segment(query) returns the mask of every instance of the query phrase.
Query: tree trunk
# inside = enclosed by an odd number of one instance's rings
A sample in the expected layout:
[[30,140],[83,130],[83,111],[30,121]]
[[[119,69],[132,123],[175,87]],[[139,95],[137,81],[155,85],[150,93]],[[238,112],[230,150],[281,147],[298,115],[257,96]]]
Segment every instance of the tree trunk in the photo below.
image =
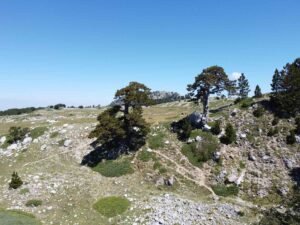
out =
[[209,93],[205,93],[207,94],[204,94],[203,99],[203,115],[207,123],[208,120],[209,112]]

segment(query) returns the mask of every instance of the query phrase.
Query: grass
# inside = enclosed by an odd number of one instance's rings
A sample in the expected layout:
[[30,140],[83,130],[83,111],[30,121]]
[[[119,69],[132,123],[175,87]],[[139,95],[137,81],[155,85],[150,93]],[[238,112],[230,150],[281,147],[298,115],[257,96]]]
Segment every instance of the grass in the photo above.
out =
[[19,193],[22,195],[24,195],[30,192],[31,191],[27,188],[22,188],[24,189],[21,189]]
[[31,139],[35,139],[43,135],[48,129],[47,127],[37,127],[35,128],[30,131],[30,136],[33,138]]
[[230,186],[222,185],[216,185],[212,187],[213,191],[219,196],[225,197],[232,196],[236,196],[238,194],[239,190],[238,186],[234,185],[228,185]]
[[125,198],[121,197],[113,196],[112,197],[108,197],[100,199],[100,200],[93,205],[93,208],[98,212],[104,216],[110,218],[120,215],[127,211],[127,210],[130,206],[130,202]]
[[62,140],[59,140],[58,145],[61,146],[59,147],[64,146],[65,139],[60,139]]
[[34,199],[30,200],[28,200],[25,205],[28,207],[37,207],[42,205],[42,200]]
[[145,162],[149,162],[152,158],[153,160],[155,156],[154,155],[152,152],[148,152],[146,149],[142,149],[144,150],[140,151],[140,154],[139,152],[137,159],[138,157],[138,160]]
[[161,132],[157,132],[155,136],[150,136],[148,139],[148,144],[151,149],[156,149],[163,148],[165,144],[164,143],[164,139],[165,135]]
[[94,171],[98,172],[102,175],[106,177],[121,177],[121,176],[134,173],[134,171],[129,161],[125,160],[123,161],[119,161],[107,160],[109,161],[102,162],[100,163],[96,166],[92,168]]
[[182,152],[189,160],[194,166],[201,167],[203,163],[211,159],[212,159],[213,155],[214,152],[218,151],[219,147],[218,139],[210,133],[197,130],[198,131],[193,131],[192,136],[198,136],[202,137],[202,141],[200,142],[196,142],[189,144],[184,144],[182,148]]
[[7,225],[40,225],[42,224],[38,221],[37,221],[33,215],[24,212],[18,211],[8,211],[0,210],[0,224]]
[[57,137],[59,134],[59,132],[55,131],[57,132],[54,132],[50,134],[50,138],[52,138],[52,139]]

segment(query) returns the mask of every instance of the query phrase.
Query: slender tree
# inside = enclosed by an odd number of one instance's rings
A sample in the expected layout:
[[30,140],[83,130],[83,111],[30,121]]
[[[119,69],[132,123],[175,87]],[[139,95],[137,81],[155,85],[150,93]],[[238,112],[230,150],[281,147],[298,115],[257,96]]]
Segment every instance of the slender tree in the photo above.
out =
[[195,77],[195,80],[193,84],[189,84],[187,88],[191,97],[191,100],[197,103],[202,102],[203,106],[203,114],[207,121],[208,118],[209,108],[209,96],[212,94],[219,94],[223,92],[225,90],[229,91],[233,89],[233,85],[230,81],[227,75],[222,67],[217,66],[213,66],[207,68],[202,71],[202,73]]
[[261,88],[260,88],[258,84],[255,89],[254,96],[256,98],[261,98],[262,96]]
[[248,92],[249,94],[250,90],[248,79],[245,76],[243,72],[240,77],[238,79],[238,88],[237,86],[239,97],[243,99],[248,97]]
[[282,85],[282,81],[281,77],[280,72],[276,69],[273,76],[272,81],[271,87],[272,91],[272,92],[277,94],[280,90]]

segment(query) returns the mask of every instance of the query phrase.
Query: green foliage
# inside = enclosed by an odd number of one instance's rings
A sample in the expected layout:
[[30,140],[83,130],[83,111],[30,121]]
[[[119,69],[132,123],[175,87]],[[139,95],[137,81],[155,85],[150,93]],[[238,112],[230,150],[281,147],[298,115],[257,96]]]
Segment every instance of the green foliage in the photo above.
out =
[[261,98],[262,96],[261,87],[260,89],[259,85],[257,85],[254,92],[254,97],[257,98]]
[[219,144],[217,138],[210,133],[204,132],[202,132],[200,136],[202,137],[202,141],[200,142],[194,142],[190,144],[185,144],[182,149],[182,153],[188,158],[191,163],[195,166],[201,167],[203,163],[213,158],[213,153],[219,150]]
[[148,152],[148,151],[144,149],[145,150],[140,151],[140,154],[139,152],[137,159],[138,157],[138,160],[145,162],[149,162],[150,160],[154,158],[154,154],[152,152]]
[[30,200],[28,200],[25,205],[28,207],[37,207],[42,205],[42,200],[34,199]]
[[240,106],[242,109],[246,109],[250,107],[253,103],[253,99],[251,98],[245,98],[240,101]]
[[286,138],[286,143],[290,145],[292,145],[296,143],[296,139],[294,130],[291,130],[290,133]]
[[57,137],[59,134],[60,133],[56,131],[50,134],[50,138],[52,138],[52,139]]
[[175,133],[176,131],[178,139],[184,141],[188,139],[191,136],[192,130],[193,129],[191,124],[187,117],[185,117],[177,122],[173,122],[171,125],[172,128]]
[[63,109],[61,108],[66,108],[66,105],[64,104],[59,103],[59,104],[54,105],[53,109],[54,108],[56,110]]
[[212,134],[217,135],[219,135],[221,132],[221,120],[216,120],[218,121],[215,121],[211,128],[211,130]]
[[220,138],[222,139],[220,139],[223,144],[227,144],[227,145],[232,143],[236,141],[236,132],[232,124],[230,123],[228,123],[225,130],[225,135]]
[[3,225],[41,225],[41,223],[37,221],[33,215],[28,213],[23,212],[14,210],[13,211],[11,210],[8,211],[0,210],[0,224]]
[[236,196],[238,194],[239,190],[238,186],[236,185],[214,185],[216,186],[212,186],[213,191],[219,196],[225,197],[232,196]]
[[16,109],[18,108],[9,109],[4,111],[0,111],[0,116],[5,116],[18,115],[22,114],[29,113],[33,112],[39,109],[43,109],[42,108],[38,108],[30,107],[28,108],[24,108]]
[[126,160],[122,161],[117,161],[107,160],[107,161],[99,163],[98,165],[92,168],[94,171],[98,172],[102,175],[106,177],[121,177],[121,176],[134,173],[134,171],[129,161]]
[[269,137],[273,136],[279,133],[278,127],[273,127],[275,128],[270,128],[267,134]]
[[220,94],[225,90],[230,91],[235,88],[233,84],[229,79],[223,68],[218,66],[212,66],[203,70],[201,74],[197,75],[193,84],[188,84],[187,89],[191,98],[191,100],[197,103],[198,103],[200,99],[203,105],[203,114],[206,118],[208,115],[209,108],[208,104],[209,96],[212,94]]
[[256,117],[260,117],[264,115],[265,111],[263,108],[264,107],[258,106],[260,107],[256,107],[258,108],[253,111],[253,115]]
[[58,144],[60,147],[64,146],[65,139],[62,139],[58,141]]
[[17,172],[13,172],[12,176],[11,181],[9,184],[9,188],[12,189],[18,189],[21,185],[22,187],[23,182],[20,177],[19,177]]
[[113,196],[112,197],[108,197],[100,199],[100,200],[93,205],[93,208],[101,214],[106,217],[111,218],[122,214],[127,211],[127,210],[130,206],[130,202],[125,198],[121,197]]
[[156,149],[163,148],[165,144],[164,143],[164,139],[165,135],[161,132],[158,132],[155,136],[151,136],[148,138],[148,142],[149,148],[154,149]]
[[274,89],[271,97],[270,102],[274,111],[278,116],[283,117],[287,117],[294,116],[300,112],[300,58],[298,58],[291,64],[287,64],[280,73],[280,77],[278,85]]
[[298,135],[300,135],[300,116],[296,117],[295,121],[296,125],[295,133]]
[[25,137],[26,134],[29,133],[29,128],[13,127],[12,126],[9,130],[9,134],[7,138],[7,143],[11,144],[18,141],[22,141]]
[[24,189],[21,189],[19,193],[22,195],[24,195],[30,192],[31,191],[27,188],[22,188]]
[[43,135],[48,129],[47,127],[37,127],[33,129],[30,131],[30,136],[34,139],[35,139]]
[[250,88],[249,83],[244,74],[243,72],[240,77],[238,79],[238,84],[237,88],[239,97],[243,99],[248,97],[248,93],[250,92]]
[[278,117],[274,117],[273,121],[272,122],[272,126],[276,126],[279,122],[280,121]]
[[157,170],[161,168],[162,166],[162,165],[159,161],[155,161],[153,165],[153,170]]

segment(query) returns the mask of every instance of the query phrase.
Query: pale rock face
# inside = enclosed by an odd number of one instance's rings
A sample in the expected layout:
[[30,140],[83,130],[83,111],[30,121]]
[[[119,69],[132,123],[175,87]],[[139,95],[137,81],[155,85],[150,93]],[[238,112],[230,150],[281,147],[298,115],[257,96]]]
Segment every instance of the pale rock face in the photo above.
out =
[[205,124],[202,129],[202,130],[206,131],[210,131],[211,129],[211,127],[209,125]]
[[17,144],[13,144],[9,146],[8,146],[7,150],[15,150],[19,147],[18,146]]
[[46,146],[45,144],[41,146],[41,150],[44,151],[47,149],[47,144]]
[[66,147],[69,147],[71,145],[72,141],[70,140],[66,140],[64,143],[65,148]]
[[202,137],[198,136],[194,139],[198,142],[201,142],[202,141]]
[[296,139],[296,141],[299,145],[300,143],[300,135],[296,135],[295,137]]
[[23,145],[30,144],[32,142],[32,138],[30,137],[26,137],[23,141],[22,143]]
[[1,145],[5,143],[6,139],[6,137],[4,136],[0,138],[0,143]]

